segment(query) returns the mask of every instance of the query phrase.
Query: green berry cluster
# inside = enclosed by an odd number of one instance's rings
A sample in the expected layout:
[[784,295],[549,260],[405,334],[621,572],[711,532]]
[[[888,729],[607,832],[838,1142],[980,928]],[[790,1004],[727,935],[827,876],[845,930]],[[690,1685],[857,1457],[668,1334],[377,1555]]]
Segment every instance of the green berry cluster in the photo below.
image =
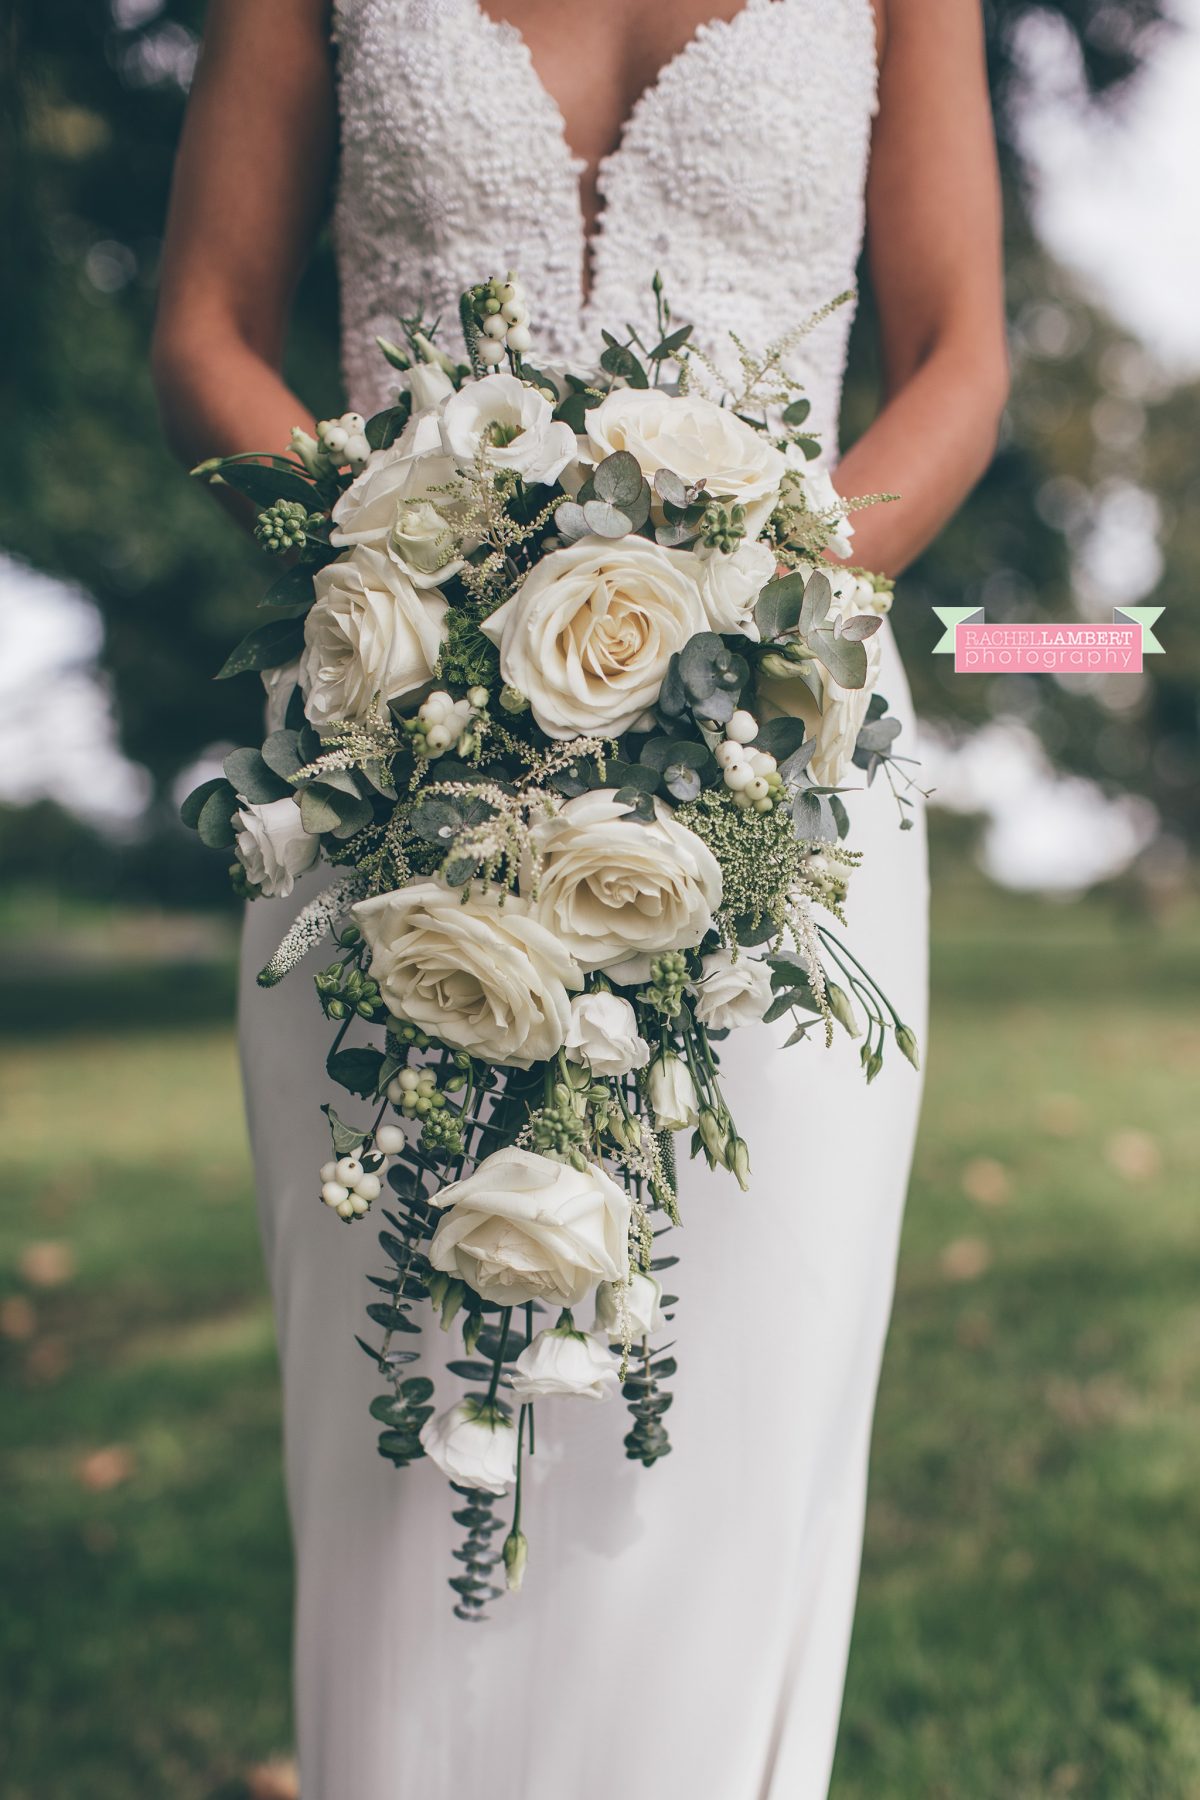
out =
[[589,1130],[586,1118],[581,1112],[579,1102],[566,1082],[556,1082],[551,1097],[539,1110],[532,1114],[529,1123],[529,1135],[532,1148],[541,1153],[582,1166],[587,1163],[582,1147],[588,1140]]
[[323,522],[323,516],[316,512],[309,512],[301,502],[280,500],[258,513],[254,534],[261,545],[270,552],[280,554],[304,549],[309,537]]
[[355,1014],[367,1020],[375,1021],[382,1012],[382,998],[378,983],[353,963],[345,964],[335,962],[315,976],[316,991],[325,1016],[331,1020],[343,1021]]
[[728,507],[718,502],[711,502],[700,520],[699,538],[706,546],[728,554],[736,550],[746,534],[745,507],[737,502]]
[[686,956],[676,951],[659,956],[651,962],[650,985],[638,995],[639,1000],[658,1011],[665,1018],[673,1018],[679,1014],[689,977]]

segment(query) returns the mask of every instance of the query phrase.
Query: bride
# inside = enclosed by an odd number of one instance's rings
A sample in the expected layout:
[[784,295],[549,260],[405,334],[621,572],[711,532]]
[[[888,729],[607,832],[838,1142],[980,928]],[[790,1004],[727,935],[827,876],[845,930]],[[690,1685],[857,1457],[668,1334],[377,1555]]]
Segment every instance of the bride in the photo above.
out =
[[[997,185],[976,0],[604,0],[285,0],[213,0],[175,177],[153,360],[168,431],[187,461],[287,443],[292,425],[313,423],[279,374],[290,296],[333,184],[348,401],[366,414],[389,398],[373,339],[420,312],[450,328],[461,287],[513,266],[534,297],[538,357],[594,359],[601,327],[645,320],[652,273],[710,355],[728,361],[730,331],[759,348],[851,286],[865,230],[882,338],[887,404],[835,469],[843,496],[899,490],[900,501],[856,515],[853,561],[895,575],[931,540],[987,464],[1006,390]],[[400,1478],[377,1457],[365,1412],[376,1378],[354,1344],[374,1234],[333,1232],[312,1188],[325,1148],[316,1101],[324,1091],[322,1020],[303,981],[262,993],[252,980],[307,894],[302,881],[292,898],[255,904],[247,925],[241,1026],[248,1109],[284,1376],[287,1482],[298,1569],[295,1670],[303,1800],[612,1800],[817,1800],[827,1793],[857,1581],[868,1445],[921,1082],[898,1058],[868,1092],[851,1043],[773,1054],[785,1024],[744,1029],[725,1050],[726,1090],[756,1154],[751,1194],[693,1164],[680,1177],[688,1252],[680,1276],[674,1454],[648,1473],[621,1458],[622,1408],[540,1428],[530,1495],[538,1553],[521,1594],[475,1632],[453,1619],[444,1580],[454,1534],[444,1482],[425,1465]],[[923,819],[903,834],[883,782],[856,796],[850,943],[921,1034],[927,933]],[[790,358],[833,470],[849,308],[801,338]],[[910,734],[911,702],[889,631],[879,687]]]

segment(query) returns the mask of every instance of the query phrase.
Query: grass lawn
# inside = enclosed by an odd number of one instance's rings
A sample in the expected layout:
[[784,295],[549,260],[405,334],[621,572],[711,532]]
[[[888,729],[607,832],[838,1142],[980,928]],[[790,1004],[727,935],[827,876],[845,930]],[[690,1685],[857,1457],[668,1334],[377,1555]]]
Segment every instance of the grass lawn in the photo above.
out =
[[[927,1102],[880,1406],[863,1588],[832,1800],[1193,1800],[1200,1792],[1200,1457],[1199,1019],[1195,1008],[1200,922],[1119,929],[1100,903],[1053,909],[991,896],[943,894],[937,938],[935,1031]],[[62,1028],[1,1041],[0,1377],[4,1388],[0,1498],[0,1647],[4,1660],[0,1763],[4,1800],[272,1800],[287,1788],[252,1770],[287,1748],[288,1552],[279,1472],[276,1379],[240,1123],[225,966],[194,963],[177,986],[147,967],[79,974]],[[7,1017],[33,1017],[46,996],[20,961],[0,977]]]

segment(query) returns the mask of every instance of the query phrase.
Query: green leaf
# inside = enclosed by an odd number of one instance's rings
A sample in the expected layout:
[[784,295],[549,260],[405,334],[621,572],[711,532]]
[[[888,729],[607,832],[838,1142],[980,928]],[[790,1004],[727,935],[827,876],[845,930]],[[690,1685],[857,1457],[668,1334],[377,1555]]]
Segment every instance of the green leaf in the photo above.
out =
[[654,491],[667,507],[675,509],[681,513],[686,511],[689,501],[689,490],[681,478],[669,469],[661,468],[655,472],[653,485]]
[[323,1103],[320,1110],[325,1113],[331,1128],[332,1144],[335,1156],[339,1157],[353,1153],[365,1142],[367,1134],[347,1124],[338,1117],[331,1104]]
[[380,1073],[384,1059],[380,1050],[365,1046],[342,1049],[331,1053],[326,1062],[326,1069],[330,1078],[349,1091],[363,1098],[372,1098],[377,1093]]
[[372,451],[389,447],[401,433],[407,423],[412,410],[412,396],[407,390],[395,405],[373,415],[366,421],[365,434]]
[[839,839],[844,839],[848,836],[850,829],[850,820],[848,812],[841,798],[836,794],[831,794],[827,797],[830,810],[834,818]]
[[271,770],[260,751],[252,747],[243,747],[230,752],[223,763],[225,775],[239,796],[251,804],[264,804],[289,796],[292,791],[287,783]]
[[803,579],[795,572],[786,576],[773,579],[761,591],[755,606],[755,619],[764,642],[775,639],[794,629],[800,621],[805,590]]
[[629,386],[638,389],[648,389],[649,381],[644,367],[628,348],[612,341],[607,346],[600,358],[600,366],[609,374],[625,380]]
[[643,764],[631,764],[617,759],[608,763],[607,776],[609,784],[613,789],[628,790],[649,794],[656,793],[660,785],[658,772],[654,767]]
[[833,631],[823,628],[810,633],[806,640],[813,652],[840,685],[849,689],[860,689],[865,685],[868,665],[866,649],[862,643],[837,636]]
[[278,500],[286,500],[303,504],[308,511],[324,511],[313,483],[302,476],[299,469],[290,470],[259,462],[222,459],[210,473],[210,478],[226,485],[245,495],[261,508],[268,507]]
[[754,750],[765,752],[775,757],[778,763],[784,762],[798,751],[805,741],[807,728],[801,718],[781,717],[764,722],[761,726],[752,746]]
[[821,445],[819,441],[811,437],[804,436],[793,439],[794,443],[804,457],[809,460],[815,459],[821,455]]
[[368,1316],[385,1330],[412,1333],[421,1329],[408,1316],[405,1312],[384,1302],[371,1302],[365,1309]]
[[270,734],[263,743],[261,755],[266,767],[283,779],[297,773],[305,764],[300,752],[300,732],[288,729],[283,729]]
[[827,797],[810,789],[803,789],[797,794],[793,804],[793,817],[797,836],[803,841],[836,842],[838,833],[835,819]]
[[856,740],[855,750],[877,754],[885,754],[902,729],[900,721],[892,717],[885,717],[868,722],[861,727]]
[[863,641],[879,630],[883,623],[882,616],[878,614],[853,615],[838,626],[838,634],[844,639],[855,641]]
[[832,599],[832,587],[826,575],[818,569],[809,577],[804,589],[804,599],[799,620],[800,634],[806,638],[810,633],[822,625],[827,615]]
[[629,451],[617,451],[603,458],[593,472],[592,480],[597,498],[623,509],[628,509],[639,499],[645,481],[638,460]]
[[582,509],[588,531],[604,538],[617,539],[629,534],[633,528],[633,518],[621,509],[604,500],[594,499],[585,503]]
[[805,422],[811,411],[811,402],[806,398],[799,398],[788,405],[784,410],[782,416],[783,423],[788,427],[797,428]]
[[370,822],[374,816],[371,802],[355,793],[347,793],[333,784],[332,778],[323,777],[302,790],[299,797],[302,824],[307,831],[319,835],[331,834],[340,840],[350,837]]
[[193,830],[197,828],[205,803],[215,793],[228,785],[223,777],[215,777],[201,784],[189,793],[180,806],[180,817],[185,826]]
[[227,679],[246,672],[275,668],[295,659],[303,648],[304,639],[302,623],[294,619],[276,619],[254,629],[239,643],[218,672],[216,679]]
[[260,607],[288,608],[294,616],[301,611],[306,611],[314,599],[313,582],[315,564],[301,563],[286,569],[272,584],[259,603]]
[[567,499],[554,512],[554,525],[556,533],[568,541],[573,541],[587,534],[589,529],[584,508],[575,500]]
[[650,360],[657,362],[668,359],[686,344],[693,328],[690,324],[684,324],[667,335],[649,352]]
[[239,803],[236,793],[228,783],[223,782],[209,796],[198,814],[197,829],[202,842],[211,849],[231,849],[235,842],[235,832],[231,816],[237,811]]
[[434,1394],[434,1382],[427,1377],[410,1377],[401,1384],[401,1391],[409,1405],[417,1406],[425,1404]]

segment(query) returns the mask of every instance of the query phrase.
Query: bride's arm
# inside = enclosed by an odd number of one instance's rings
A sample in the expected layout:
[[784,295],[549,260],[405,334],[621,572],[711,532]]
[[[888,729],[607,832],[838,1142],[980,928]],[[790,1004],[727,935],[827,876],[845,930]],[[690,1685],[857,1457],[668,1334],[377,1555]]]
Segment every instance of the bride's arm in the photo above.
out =
[[328,0],[213,0],[177,158],[165,241],[160,295],[152,352],[153,373],[166,433],[177,454],[189,463],[217,454],[286,448],[291,426],[312,423],[306,409],[290,394],[279,374],[289,304],[325,205],[334,141],[334,106],[328,31]]
[[879,319],[887,399],[881,414],[839,464],[835,483],[844,496],[899,491],[902,499],[855,515],[854,562],[896,574],[928,544],[987,468],[1008,388],[1003,301],[1000,195],[977,0],[885,0],[886,30],[867,201],[867,247]]

